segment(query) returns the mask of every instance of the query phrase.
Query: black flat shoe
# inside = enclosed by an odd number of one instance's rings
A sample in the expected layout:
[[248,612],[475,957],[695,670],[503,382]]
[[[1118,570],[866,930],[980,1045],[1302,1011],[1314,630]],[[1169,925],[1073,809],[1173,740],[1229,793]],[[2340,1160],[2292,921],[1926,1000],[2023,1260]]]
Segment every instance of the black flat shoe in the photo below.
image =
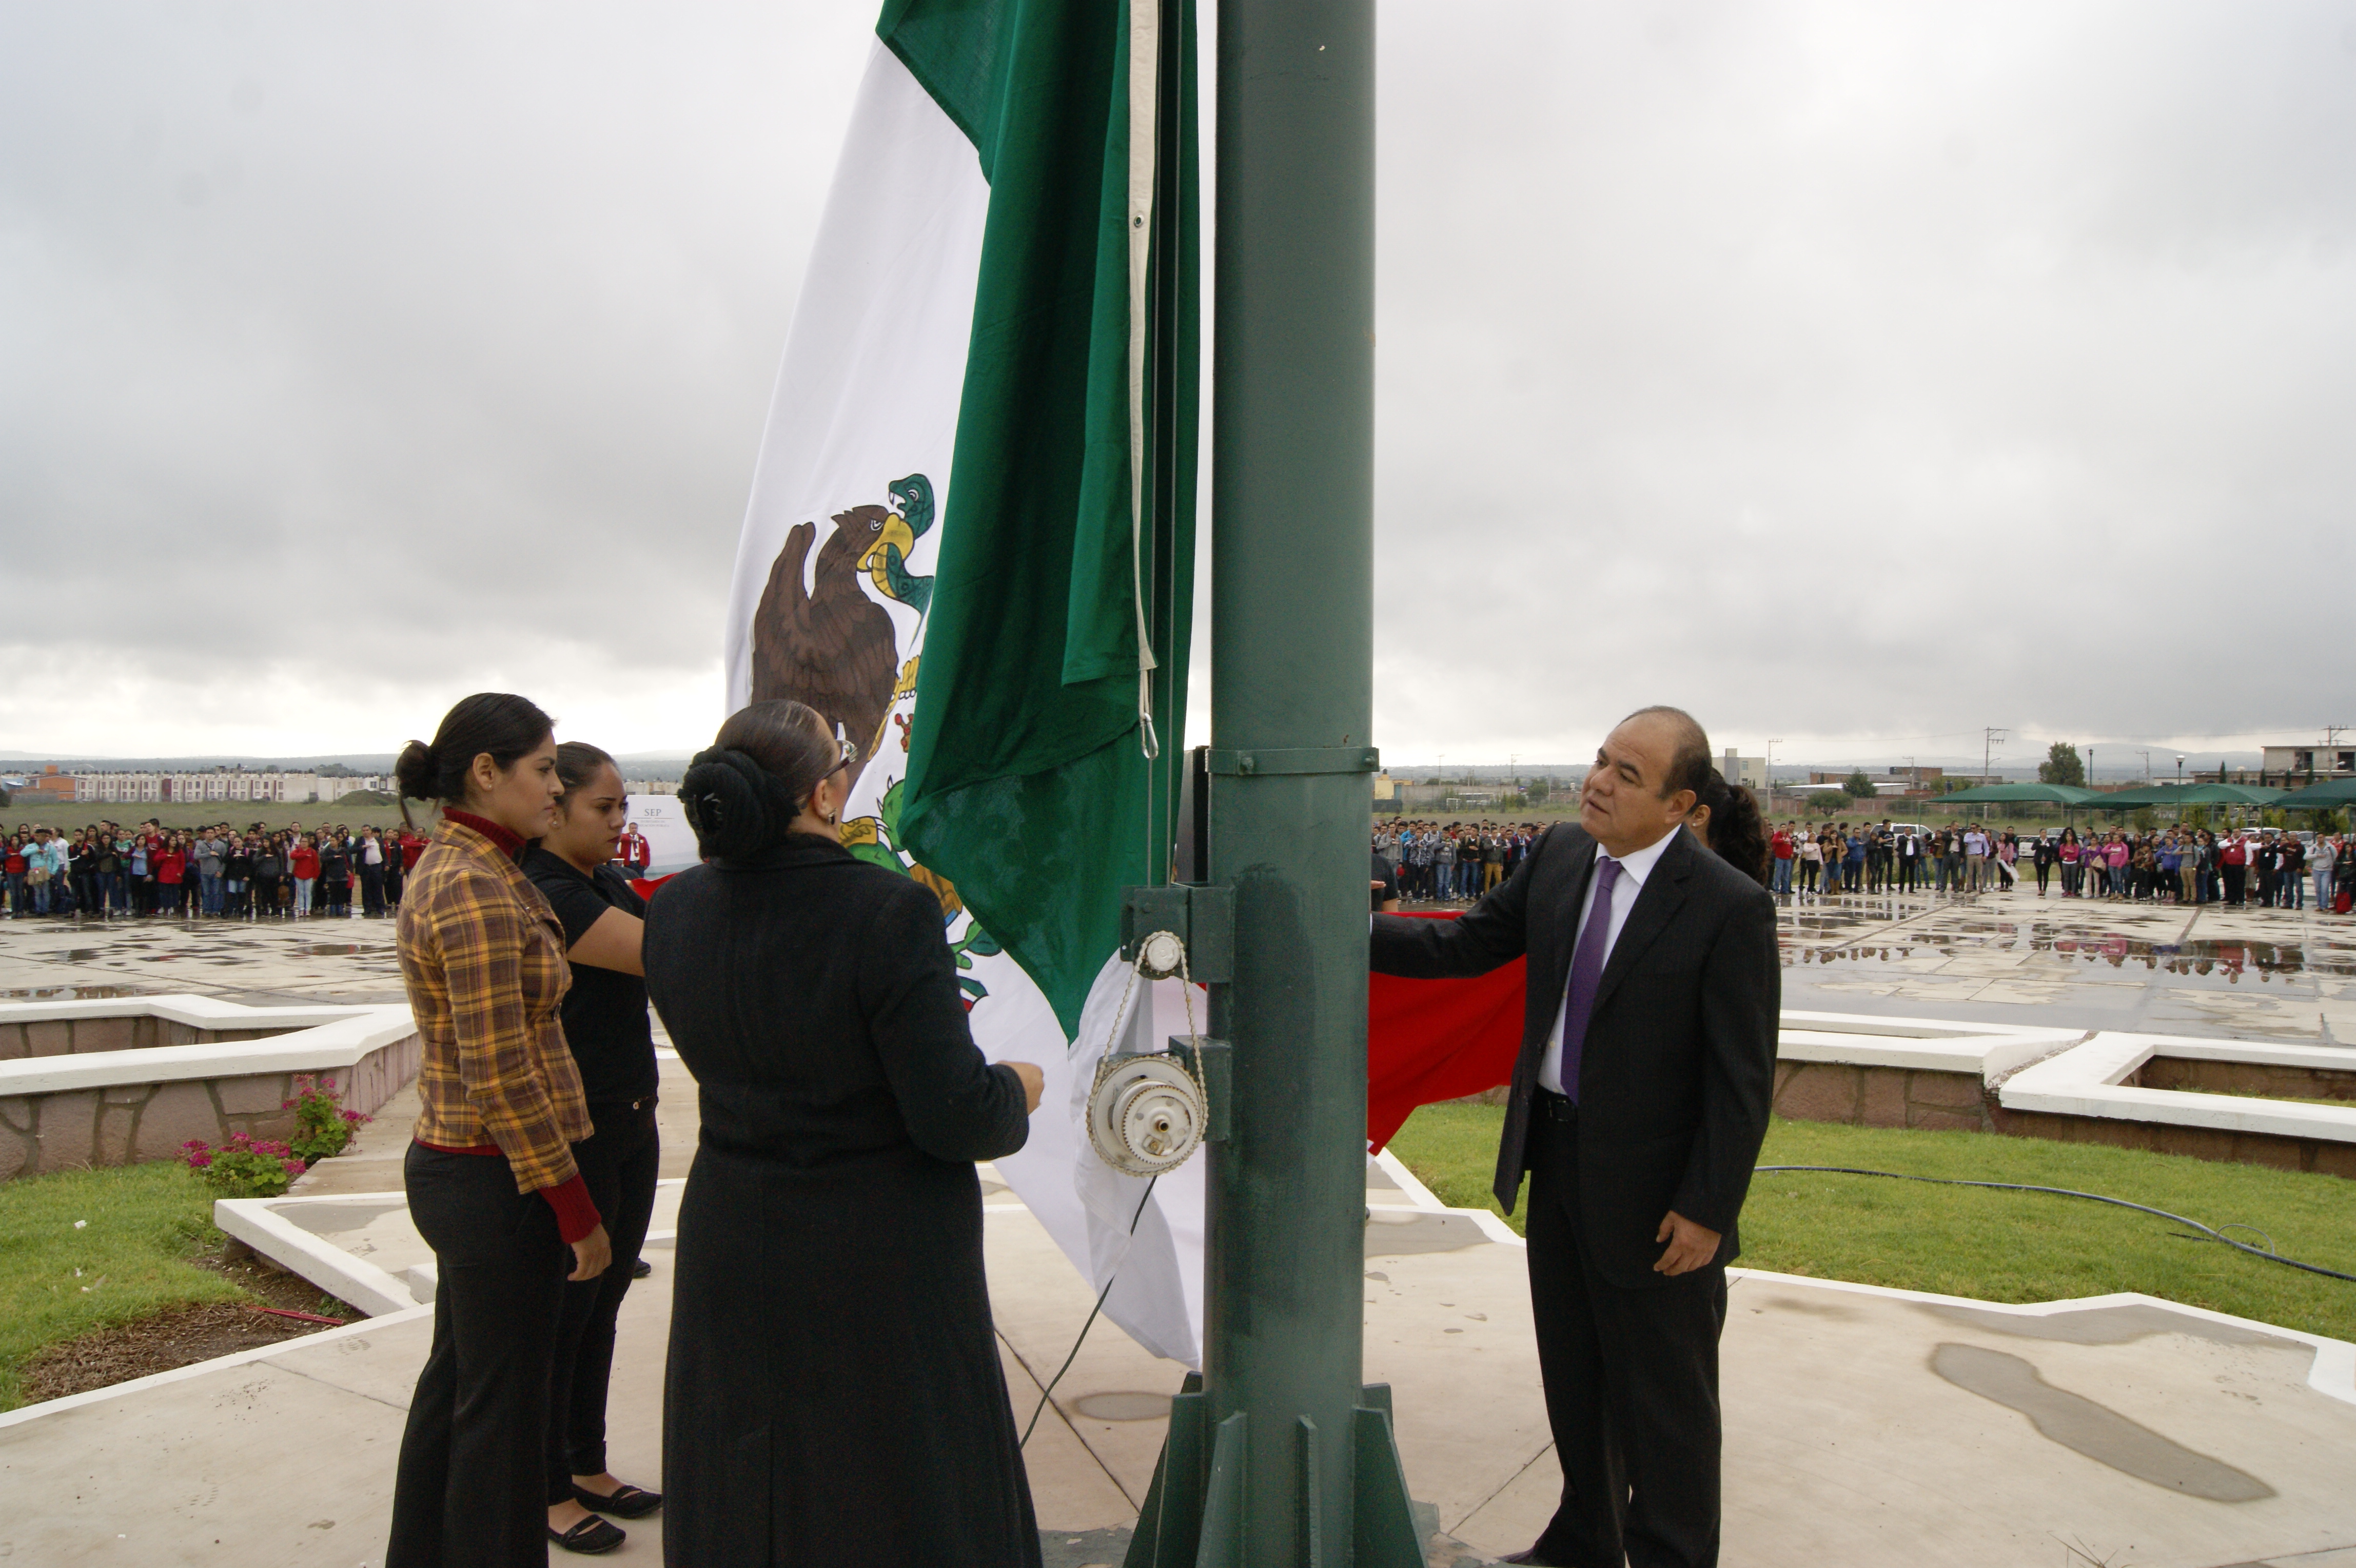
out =
[[641,1256],[634,1259],[629,1271],[631,1279],[644,1279],[649,1277],[653,1272],[650,1264]]
[[607,1520],[594,1515],[562,1532],[551,1526],[546,1530],[550,1540],[568,1552],[583,1554],[598,1554],[612,1551],[626,1540],[626,1532]]
[[573,1497],[581,1505],[596,1512],[629,1519],[637,1519],[657,1511],[662,1505],[661,1495],[626,1483],[609,1497],[597,1495],[575,1484],[573,1487]]

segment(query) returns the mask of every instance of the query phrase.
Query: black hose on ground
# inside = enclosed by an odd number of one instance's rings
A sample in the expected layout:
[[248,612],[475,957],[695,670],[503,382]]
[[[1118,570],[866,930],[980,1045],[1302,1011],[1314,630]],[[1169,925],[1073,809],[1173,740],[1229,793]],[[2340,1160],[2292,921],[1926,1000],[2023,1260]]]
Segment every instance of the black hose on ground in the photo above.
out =
[[[2236,1240],[2199,1221],[2154,1208],[2103,1195],[2059,1187],[1947,1178],[1857,1168],[1814,1165],[1759,1165],[1755,1174],[1812,1173],[1849,1175],[2075,1197],[2135,1210],[2190,1227],[2205,1237],[2260,1259],[2328,1277],[2356,1283],[2356,1275],[2295,1260]],[[2236,1224],[2233,1228],[2255,1229]]]
[[[1088,1333],[1102,1309],[1118,1277],[1117,1264],[1113,1275],[1107,1280],[1063,1365],[1047,1382],[1018,1444],[1018,1449],[1025,1448],[1055,1387],[1076,1360]],[[1141,1218],[1142,1209],[1159,1179],[1157,1175],[1148,1180],[1130,1225],[1129,1233],[1132,1238]]]

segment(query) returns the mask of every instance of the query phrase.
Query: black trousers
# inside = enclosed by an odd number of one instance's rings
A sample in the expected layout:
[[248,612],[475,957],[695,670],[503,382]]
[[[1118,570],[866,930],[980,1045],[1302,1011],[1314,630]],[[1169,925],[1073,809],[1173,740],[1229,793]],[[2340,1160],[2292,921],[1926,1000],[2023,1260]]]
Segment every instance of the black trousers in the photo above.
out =
[[510,1165],[501,1157],[440,1153],[412,1143],[404,1165],[412,1219],[435,1253],[438,1276],[433,1345],[412,1396],[395,1482],[387,1568],[544,1568],[548,1561],[544,1487],[541,1466],[552,1359],[571,1251],[560,1240],[553,1211],[538,1194],[518,1193]]
[[363,894],[363,914],[369,916],[380,916],[385,912],[384,898],[384,871],[381,865],[371,866],[363,865],[359,869]]
[[591,1109],[594,1136],[573,1145],[573,1156],[609,1235],[613,1262],[593,1280],[567,1283],[563,1289],[551,1380],[546,1448],[547,1500],[551,1505],[572,1499],[572,1477],[606,1472],[605,1416],[617,1316],[650,1220],[659,1165],[659,1142],[653,1095],[628,1104],[592,1104]]
[[1532,1118],[1527,1260],[1544,1391],[1565,1485],[1558,1511],[1535,1546],[1543,1560],[1586,1568],[1705,1568],[1718,1563],[1720,1528],[1720,1423],[1717,1348],[1728,1304],[1724,1268],[1714,1264],[1646,1289],[1616,1287],[1594,1272],[1580,1243],[1576,1211],[1577,1127],[1548,1116],[1544,1095]]

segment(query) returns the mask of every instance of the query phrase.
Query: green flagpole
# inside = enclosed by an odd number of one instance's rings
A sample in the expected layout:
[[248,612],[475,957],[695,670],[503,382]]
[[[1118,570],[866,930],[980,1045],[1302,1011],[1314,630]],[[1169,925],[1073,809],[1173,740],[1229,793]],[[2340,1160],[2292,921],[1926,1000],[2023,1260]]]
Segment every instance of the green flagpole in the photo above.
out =
[[1132,1568],[1415,1568],[1423,1562],[1390,1429],[1387,1390],[1362,1385],[1368,823],[1370,811],[1371,643],[1375,22],[1372,0],[1221,0],[1218,6],[1214,338],[1211,882],[1233,897],[1233,978],[1211,986],[1212,1033],[1228,1043],[1225,1111],[1208,1153],[1205,1369],[1175,1401],[1170,1436],[1127,1562]]

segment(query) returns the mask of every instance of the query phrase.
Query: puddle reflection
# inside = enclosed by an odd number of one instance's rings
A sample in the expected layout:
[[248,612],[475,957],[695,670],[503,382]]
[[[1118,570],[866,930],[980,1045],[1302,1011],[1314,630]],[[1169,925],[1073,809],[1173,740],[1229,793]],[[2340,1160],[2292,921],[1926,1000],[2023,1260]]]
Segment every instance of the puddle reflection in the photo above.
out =
[[[1926,981],[1971,978],[2050,983],[2066,980],[2082,966],[2144,972],[2159,983],[2239,984],[2248,976],[2262,984],[2302,975],[2356,976],[2356,948],[2338,931],[2315,932],[2295,924],[2279,938],[2202,937],[2181,940],[2158,934],[2135,934],[2134,926],[2179,931],[2198,918],[2192,912],[2167,909],[2111,911],[2098,925],[2025,914],[2010,918],[1982,910],[1875,901],[1863,906],[1788,910],[1780,932],[1784,967],[1901,967]],[[1974,960],[2016,960],[2000,967],[1974,965]],[[1875,929],[1911,920],[1920,921],[1910,929]]]

